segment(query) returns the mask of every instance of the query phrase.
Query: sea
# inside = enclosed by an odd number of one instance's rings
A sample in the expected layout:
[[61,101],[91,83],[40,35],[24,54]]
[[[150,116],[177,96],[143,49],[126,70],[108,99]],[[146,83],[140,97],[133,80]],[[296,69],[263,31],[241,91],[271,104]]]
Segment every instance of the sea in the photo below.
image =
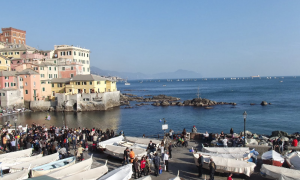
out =
[[[230,105],[219,105],[213,106],[213,109],[205,109],[204,107],[184,106],[174,106],[158,107],[150,105],[136,106],[136,103],[140,104],[142,102],[129,102],[133,108],[127,109],[123,106],[112,108],[106,111],[78,112],[39,112],[23,113],[13,116],[0,117],[2,122],[9,121],[14,127],[14,120],[16,119],[17,124],[28,125],[33,123],[58,126],[97,128],[106,129],[114,129],[116,133],[123,129],[126,135],[135,136],[163,134],[162,126],[164,123],[163,118],[165,119],[168,126],[167,132],[171,129],[178,133],[184,129],[191,131],[192,127],[196,126],[199,132],[219,133],[222,131],[229,133],[231,127],[237,133],[243,131],[244,127],[244,119],[243,114],[246,110],[247,115],[246,122],[246,130],[259,134],[271,135],[272,131],[280,130],[290,133],[300,132],[300,105],[300,77],[265,77],[255,78],[247,77],[233,78],[181,79],[167,79],[129,80],[130,85],[127,85],[123,82],[117,82],[117,88],[123,93],[130,93],[139,96],[164,94],[168,96],[179,97],[180,101],[189,100],[199,97],[208,99],[219,102],[233,102],[237,104],[236,106]],[[263,100],[271,104],[264,106],[259,105]],[[44,119],[48,113],[51,117],[50,121]],[[255,105],[250,105],[250,103],[255,103]]]

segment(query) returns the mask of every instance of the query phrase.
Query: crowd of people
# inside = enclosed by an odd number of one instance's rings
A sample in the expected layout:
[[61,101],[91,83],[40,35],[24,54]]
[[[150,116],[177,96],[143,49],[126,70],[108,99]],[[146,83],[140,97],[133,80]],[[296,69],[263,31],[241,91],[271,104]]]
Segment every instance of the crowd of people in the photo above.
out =
[[107,129],[103,131],[99,128],[79,128],[57,127],[53,126],[47,127],[45,124],[41,125],[34,123],[28,127],[25,131],[21,124],[13,129],[9,129],[13,127],[6,121],[1,131],[1,148],[2,152],[11,152],[24,149],[33,148],[35,153],[43,153],[44,156],[52,154],[59,152],[62,159],[63,158],[70,155],[70,149],[75,149],[75,156],[77,156],[79,160],[83,160],[83,151],[87,150],[88,146],[88,141],[93,142],[93,149],[95,149],[97,142],[106,140],[115,136],[114,130]]

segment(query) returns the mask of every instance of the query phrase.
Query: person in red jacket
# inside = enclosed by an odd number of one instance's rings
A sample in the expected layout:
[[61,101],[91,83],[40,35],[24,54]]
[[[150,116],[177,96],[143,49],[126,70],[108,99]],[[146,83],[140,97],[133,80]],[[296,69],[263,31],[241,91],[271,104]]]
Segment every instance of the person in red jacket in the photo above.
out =
[[234,180],[232,178],[232,174],[230,174],[227,179],[228,180]]
[[143,173],[145,177],[146,175],[145,171],[146,161],[144,156],[143,156],[140,163],[141,174],[142,176],[142,172]]
[[298,143],[297,139],[295,137],[292,143],[292,146],[297,147]]

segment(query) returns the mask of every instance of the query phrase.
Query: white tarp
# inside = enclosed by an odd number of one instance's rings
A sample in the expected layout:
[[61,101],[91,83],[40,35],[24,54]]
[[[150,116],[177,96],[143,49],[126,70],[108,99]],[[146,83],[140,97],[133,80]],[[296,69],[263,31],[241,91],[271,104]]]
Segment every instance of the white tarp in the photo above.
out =
[[7,174],[2,177],[2,178],[0,177],[1,180],[18,180],[27,179],[28,177],[28,171],[29,170],[25,169],[24,170],[12,173]]
[[98,145],[99,148],[104,148],[102,149],[106,148],[106,145],[113,145],[114,143],[118,143],[124,140],[124,138],[121,134],[121,136],[118,136],[107,140],[102,142],[99,142]]
[[266,177],[275,179],[280,180],[299,180],[300,178],[300,171],[298,170],[289,169],[287,168],[274,166],[270,165],[262,164],[262,166],[260,170],[261,174]]
[[42,157],[42,158],[35,159],[30,161],[15,165],[10,167],[10,172],[13,172],[22,170],[24,167],[25,169],[29,168],[30,165],[31,167],[32,168],[43,165],[44,164],[45,164],[56,161],[59,159],[59,154],[57,153],[54,154],[50,155]]
[[126,140],[130,142],[136,143],[139,144],[143,144],[148,145],[150,142],[150,140],[158,146],[161,144],[161,140],[158,140],[149,138],[145,138],[131,137],[126,136],[125,139]]
[[81,172],[86,171],[90,169],[93,162],[92,157],[91,155],[91,158],[88,159],[75,164],[66,168],[62,169],[58,171],[56,171],[47,175],[47,176],[52,177],[58,179],[67,178],[65,177],[70,176]]
[[282,163],[284,162],[284,159],[280,154],[273,150],[269,150],[271,151],[268,151],[262,154],[262,160],[271,160],[271,159],[275,161],[278,161]]
[[64,180],[73,180],[78,179],[91,180],[95,180],[100,177],[104,175],[104,174],[108,172],[108,168],[106,164],[105,165],[92,169],[76,174],[75,174],[71,176],[65,177],[67,178],[61,178]]
[[300,170],[300,159],[299,155],[300,155],[298,151],[297,152],[293,152],[285,156],[287,157],[285,158],[287,162],[291,167],[293,169],[295,169]]
[[0,162],[5,162],[6,159],[13,159],[11,158],[16,159],[22,157],[30,157],[32,154],[32,148],[29,148],[29,149],[18,151],[8,153],[2,154],[0,156]]
[[[110,145],[106,145],[106,150],[103,152],[105,153],[118,158],[123,159],[124,157],[124,151],[126,148],[126,147]],[[147,151],[144,149],[138,148],[134,148],[130,147],[129,149],[132,149],[135,154],[135,158],[136,157],[140,160],[142,156],[146,156],[147,155]]]
[[98,179],[99,180],[127,180],[131,179],[133,171],[132,173],[132,164],[128,164],[124,166],[119,167],[121,168],[114,169],[114,170],[109,172],[105,175]]
[[[209,169],[209,166],[210,158],[212,158],[216,165],[216,171],[224,173],[224,172],[231,173],[235,173],[244,174],[248,176],[250,176],[254,171],[254,169],[256,165],[255,163],[243,161],[227,158],[220,157],[214,156],[203,156],[203,159],[204,163],[203,168],[208,169]],[[194,154],[194,158],[196,166],[198,164],[197,160],[199,156],[198,154]]]
[[133,148],[138,148],[147,149],[148,147],[148,145],[144,144],[140,144],[129,142],[123,141],[119,143],[118,143],[113,144],[115,145],[126,147]]
[[194,157],[195,163],[198,167],[199,164],[198,163],[199,154],[202,154],[203,157],[209,158],[210,156],[214,156],[226,158],[238,160],[243,161],[248,161],[250,158],[250,153],[240,154],[220,154],[210,153],[196,152],[198,153],[194,153]]
[[37,159],[42,157],[42,154],[39,154],[39,155],[28,157],[24,157],[11,159],[7,159],[3,162],[2,160],[2,168],[3,170],[8,169],[9,169],[9,167],[19,164],[30,161]]
[[210,153],[227,154],[240,154],[249,153],[250,151],[248,147],[203,147],[202,150],[204,152]]
[[136,180],[152,180],[151,176],[149,175],[147,176],[145,176],[138,179]]

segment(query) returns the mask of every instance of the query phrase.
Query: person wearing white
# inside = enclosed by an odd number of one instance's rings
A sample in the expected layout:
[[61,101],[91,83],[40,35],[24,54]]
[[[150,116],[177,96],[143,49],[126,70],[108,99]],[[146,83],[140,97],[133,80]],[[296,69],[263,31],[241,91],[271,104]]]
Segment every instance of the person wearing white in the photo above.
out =
[[160,149],[161,151],[161,157],[163,161],[164,158],[164,146],[162,145]]
[[163,160],[166,167],[165,169],[168,173],[168,166],[169,154],[167,151],[164,155],[164,156]]
[[207,132],[203,134],[205,140],[208,141],[209,135],[207,131],[205,131]]
[[227,143],[228,141],[226,137],[221,141],[223,142],[223,146],[226,147],[228,147]]

